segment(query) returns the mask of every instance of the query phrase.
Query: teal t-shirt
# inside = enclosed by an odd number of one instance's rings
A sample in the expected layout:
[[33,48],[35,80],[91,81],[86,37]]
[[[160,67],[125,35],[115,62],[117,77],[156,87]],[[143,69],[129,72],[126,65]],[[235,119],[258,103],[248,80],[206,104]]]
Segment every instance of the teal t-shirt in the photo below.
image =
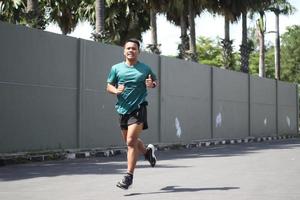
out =
[[140,104],[146,101],[147,91],[145,80],[150,74],[153,80],[156,80],[156,75],[152,71],[150,67],[144,63],[138,62],[133,66],[128,66],[124,61],[113,66],[112,67],[110,72],[108,76],[107,82],[117,87],[119,83],[125,85],[125,90],[120,94],[117,97],[116,109],[119,114],[128,114],[138,108]]

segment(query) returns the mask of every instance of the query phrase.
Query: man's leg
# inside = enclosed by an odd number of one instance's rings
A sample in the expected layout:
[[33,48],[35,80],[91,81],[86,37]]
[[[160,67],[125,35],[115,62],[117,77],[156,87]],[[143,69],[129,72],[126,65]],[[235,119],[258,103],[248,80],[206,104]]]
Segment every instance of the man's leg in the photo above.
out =
[[146,150],[143,143],[139,138],[141,131],[142,133],[143,128],[143,124],[138,124],[136,123],[129,126],[128,127],[128,128],[126,136],[126,143],[128,148],[127,155],[127,169],[129,173],[133,174],[135,169],[137,160],[140,154],[141,153],[145,154]]
[[143,124],[133,124],[129,126],[128,125],[128,130],[122,130],[122,134],[123,138],[127,145],[128,150],[127,151],[127,173],[121,181],[117,183],[117,187],[119,187],[123,189],[128,189],[128,187],[132,184],[133,180],[133,176],[134,170],[136,166],[136,163],[140,153],[142,153],[146,152],[146,150],[142,142],[139,138],[139,136],[143,128]]

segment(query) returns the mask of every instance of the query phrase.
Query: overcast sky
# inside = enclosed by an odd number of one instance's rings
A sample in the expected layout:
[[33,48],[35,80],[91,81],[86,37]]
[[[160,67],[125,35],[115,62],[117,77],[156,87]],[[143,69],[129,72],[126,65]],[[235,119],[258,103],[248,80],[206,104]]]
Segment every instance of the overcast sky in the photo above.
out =
[[[177,55],[177,47],[180,42],[180,27],[177,27],[170,23],[166,20],[165,16],[159,15],[157,19],[158,41],[161,45],[161,50],[163,55]],[[195,21],[196,25],[196,37],[202,36],[209,37],[213,39],[217,37],[224,38],[224,18],[220,16],[214,17],[208,13],[202,13],[201,17],[197,17]],[[285,32],[287,26],[296,25],[300,25],[300,1],[294,0],[289,1],[297,10],[293,15],[289,16],[280,16],[280,32],[281,34]],[[92,28],[88,23],[80,22],[76,28],[73,33],[69,34],[71,36],[91,40],[91,36]],[[230,37],[234,42],[234,48],[238,49],[241,41],[241,22],[237,23],[231,24],[230,29]],[[266,15],[267,19],[267,32],[274,31],[275,29],[275,18],[273,13],[269,13]],[[143,45],[145,46],[150,43],[150,31],[148,31],[143,34]],[[51,24],[45,29],[48,31],[57,33],[61,33],[57,25]],[[266,35],[266,40],[273,43],[274,39],[274,34],[270,33]],[[248,20],[248,26],[255,27],[255,21]]]

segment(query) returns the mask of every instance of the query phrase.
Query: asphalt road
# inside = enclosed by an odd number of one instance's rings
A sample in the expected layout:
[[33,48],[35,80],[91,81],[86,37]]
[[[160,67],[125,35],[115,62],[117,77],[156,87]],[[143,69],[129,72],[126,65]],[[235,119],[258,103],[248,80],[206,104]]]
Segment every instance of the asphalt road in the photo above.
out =
[[7,200],[115,200],[120,199],[157,200],[185,199],[192,200],[263,200],[300,200],[300,139],[287,139],[254,143],[239,144],[190,149],[162,151],[157,152],[158,160],[156,168],[151,168],[148,163],[141,158],[135,173],[133,186],[127,190],[121,190],[115,186],[126,171],[126,155],[119,155],[114,157],[104,158],[82,159],[46,162],[40,162],[18,165],[11,165],[0,167],[0,200]]

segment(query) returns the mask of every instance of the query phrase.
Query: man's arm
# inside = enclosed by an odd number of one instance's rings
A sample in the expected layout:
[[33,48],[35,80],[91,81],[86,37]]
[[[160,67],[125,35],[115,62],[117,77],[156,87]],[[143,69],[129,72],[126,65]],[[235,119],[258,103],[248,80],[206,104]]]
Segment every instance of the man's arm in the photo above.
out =
[[106,89],[108,93],[109,91],[109,93],[118,95],[124,91],[125,87],[124,85],[120,84],[119,83],[118,87],[116,87],[113,85],[109,83],[107,83],[107,87]]

